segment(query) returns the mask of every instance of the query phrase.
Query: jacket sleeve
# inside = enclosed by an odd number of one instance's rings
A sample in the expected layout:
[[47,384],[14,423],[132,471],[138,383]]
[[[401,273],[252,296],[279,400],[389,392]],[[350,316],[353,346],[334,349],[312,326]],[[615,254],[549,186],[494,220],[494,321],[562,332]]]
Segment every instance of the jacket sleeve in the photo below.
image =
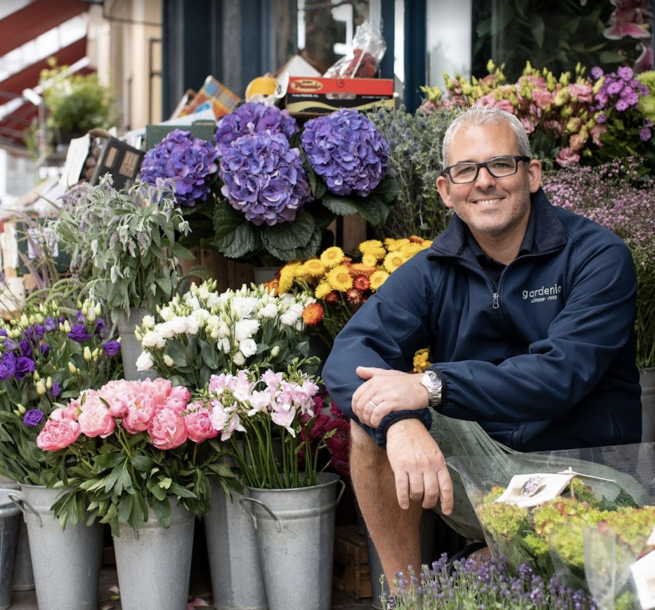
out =
[[446,379],[448,390],[447,399],[436,409],[444,415],[465,420],[504,422],[525,422],[546,420],[561,416],[582,400],[599,382],[613,362],[625,349],[631,339],[636,311],[636,280],[633,262],[628,247],[616,238],[601,244],[591,245],[586,255],[576,249],[569,262],[569,283],[571,287],[564,307],[550,324],[546,337],[531,344],[527,353],[509,358],[499,364],[475,360],[435,363]]
[[[412,371],[414,354],[419,349],[429,346],[429,333],[425,323],[429,318],[430,304],[435,300],[425,274],[425,255],[419,253],[390,276],[376,294],[369,299],[351,319],[337,337],[330,355],[324,365],[322,376],[333,400],[344,413],[358,421],[352,410],[352,397],[357,388],[364,382],[355,372],[356,366],[366,366],[405,371]],[[384,449],[386,442],[386,431],[391,424],[408,417],[419,418],[429,429],[431,418],[428,408],[420,411],[401,411],[386,417],[377,429],[360,424]]]

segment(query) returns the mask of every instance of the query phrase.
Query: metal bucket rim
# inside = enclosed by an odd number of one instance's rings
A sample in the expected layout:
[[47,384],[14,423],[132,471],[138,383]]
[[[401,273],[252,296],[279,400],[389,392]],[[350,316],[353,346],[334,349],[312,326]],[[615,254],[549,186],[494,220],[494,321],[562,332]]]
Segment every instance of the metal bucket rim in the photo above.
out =
[[[246,489],[254,491],[261,491],[274,493],[296,491],[305,491],[311,489],[316,489],[320,487],[325,487],[336,484],[341,480],[340,476],[334,473],[321,473],[319,476],[319,481],[317,484],[308,486],[291,488],[265,488],[251,487],[247,485],[243,485]],[[325,477],[329,477],[331,480],[322,481],[320,480]]]

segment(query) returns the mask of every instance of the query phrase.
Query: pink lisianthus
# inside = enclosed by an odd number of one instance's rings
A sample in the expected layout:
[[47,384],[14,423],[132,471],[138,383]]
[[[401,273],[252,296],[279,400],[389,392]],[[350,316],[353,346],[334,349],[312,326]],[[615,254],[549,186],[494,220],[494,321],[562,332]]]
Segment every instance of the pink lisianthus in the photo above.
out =
[[490,93],[479,98],[475,103],[478,106],[490,106],[495,107],[508,112],[512,114],[516,114],[516,110],[512,104],[509,100],[504,98],[496,99],[495,95],[492,91]]
[[189,405],[189,409],[186,413],[183,419],[186,427],[188,438],[195,443],[199,443],[217,436],[219,432],[212,424],[211,415],[208,409],[206,409],[203,402],[199,401]]
[[53,452],[58,451],[70,445],[76,441],[81,432],[80,425],[78,422],[68,418],[60,419],[49,419],[43,429],[39,434],[36,441],[38,447],[43,450]]
[[576,152],[575,152],[570,148],[566,147],[562,147],[559,151],[555,159],[556,163],[562,167],[566,167],[578,164],[580,160],[580,155]]
[[528,117],[522,117],[520,120],[521,124],[523,125],[524,129],[528,135],[532,133],[533,132],[535,128],[534,124],[530,118]]
[[582,132],[575,134],[571,137],[569,142],[571,150],[577,153],[583,149],[588,139],[588,135],[587,135],[586,131],[582,131]]
[[568,85],[568,89],[572,98],[577,96],[577,102],[580,103],[590,104],[593,100],[593,87],[591,83],[572,83]]
[[98,436],[105,438],[113,432],[117,425],[108,408],[98,400],[84,405],[78,419],[81,432],[86,436],[90,438]]
[[598,123],[591,130],[590,134],[595,145],[600,147],[603,145],[600,139],[600,137],[607,129],[606,125]]
[[154,416],[148,429],[148,433],[155,447],[162,450],[173,449],[183,444],[187,439],[187,431],[185,425],[184,419],[179,413],[172,409],[168,408],[162,408]]

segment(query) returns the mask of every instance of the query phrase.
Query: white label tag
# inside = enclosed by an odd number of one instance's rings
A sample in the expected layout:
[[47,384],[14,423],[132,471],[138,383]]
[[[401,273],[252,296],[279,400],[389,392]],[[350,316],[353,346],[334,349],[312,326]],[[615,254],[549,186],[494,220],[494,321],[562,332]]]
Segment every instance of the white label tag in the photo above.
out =
[[515,505],[526,508],[536,506],[558,497],[573,478],[574,474],[552,473],[534,473],[528,474],[516,475],[512,478],[506,490],[496,501]]
[[655,552],[651,552],[646,555],[631,565],[631,573],[636,586],[640,604],[643,610],[647,610],[655,608]]

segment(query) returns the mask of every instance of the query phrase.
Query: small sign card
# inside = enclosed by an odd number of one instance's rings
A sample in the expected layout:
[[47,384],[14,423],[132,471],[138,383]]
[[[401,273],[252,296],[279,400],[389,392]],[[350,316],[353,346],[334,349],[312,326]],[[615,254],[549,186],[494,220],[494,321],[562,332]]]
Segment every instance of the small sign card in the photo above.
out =
[[526,508],[537,506],[547,501],[554,499],[560,495],[575,475],[571,473],[533,473],[513,476],[506,490],[496,501],[515,505]]
[[642,610],[647,610],[655,608],[655,552],[650,552],[632,564],[631,569],[632,576],[635,583]]

